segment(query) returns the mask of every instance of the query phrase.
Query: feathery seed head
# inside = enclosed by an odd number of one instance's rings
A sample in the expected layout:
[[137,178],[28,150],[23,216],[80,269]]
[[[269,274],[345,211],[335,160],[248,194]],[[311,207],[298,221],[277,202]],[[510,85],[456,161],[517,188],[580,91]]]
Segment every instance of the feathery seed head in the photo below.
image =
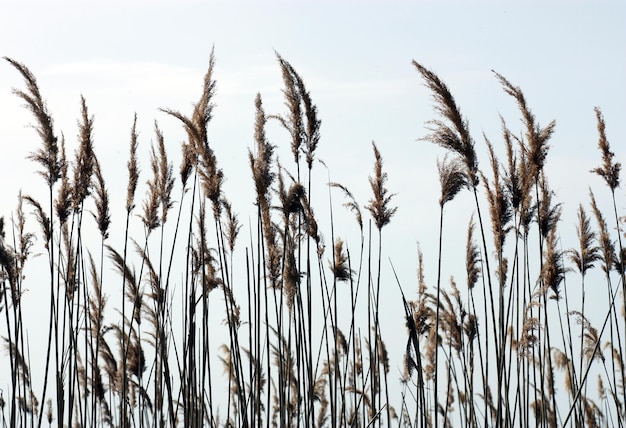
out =
[[55,202],[55,210],[61,224],[62,225],[64,224],[71,213],[72,201],[72,190],[69,182],[68,171],[68,163],[66,159],[65,140],[62,135],[61,143],[60,172],[61,184],[58,191],[57,198]]
[[389,207],[392,198],[396,194],[389,194],[388,190],[385,186],[388,177],[386,172],[382,170],[383,159],[375,143],[372,141],[372,145],[375,157],[374,176],[369,178],[370,185],[373,193],[373,198],[369,200],[369,204],[366,206],[373,218],[379,231],[388,224],[393,216],[397,212],[397,207]]
[[334,261],[329,261],[329,265],[331,269],[336,280],[342,282],[346,282],[352,279],[353,272],[349,265],[348,255],[344,247],[344,241],[338,237],[335,242],[334,249]]
[[543,238],[547,238],[553,228],[554,229],[560,219],[561,213],[561,203],[553,204],[552,200],[554,193],[549,187],[547,180],[544,175],[540,181],[540,201],[537,203],[538,207],[536,214],[540,233]]
[[182,154],[182,159],[179,172],[183,189],[185,189],[188,180],[196,164],[197,160],[196,154],[192,144],[183,142],[181,146]]
[[558,241],[556,237],[556,226],[549,233],[546,246],[544,253],[544,257],[543,268],[541,274],[545,287],[549,287],[555,294],[551,297],[557,300],[560,299],[560,285],[565,278],[566,270],[563,265],[563,254],[558,248]]
[[432,133],[423,138],[457,154],[465,165],[467,177],[466,181],[469,186],[476,187],[479,181],[478,172],[478,163],[473,141],[469,132],[468,122],[464,119],[453,97],[445,83],[433,72],[415,61],[411,61],[421,75],[433,96],[436,110],[443,120],[433,120],[429,122]]
[[304,140],[304,133],[305,135],[302,113],[302,95],[298,88],[298,79],[297,74],[289,62],[285,61],[277,52],[276,55],[281,68],[284,85],[283,93],[285,98],[285,104],[288,110],[288,114],[287,118],[279,117],[274,117],[290,132],[292,139],[291,148],[295,163],[299,162],[301,146]]
[[106,189],[104,180],[98,160],[94,158],[95,191],[96,214],[92,214],[97,224],[102,237],[105,240],[108,236],[108,231],[110,224],[109,198],[107,189]]
[[599,229],[599,242],[600,254],[599,259],[602,263],[602,268],[604,272],[608,274],[615,264],[616,256],[615,247],[610,237],[607,224],[602,213],[597,205],[593,192],[590,191],[591,206]]
[[467,283],[469,289],[472,289],[478,281],[479,277],[482,272],[481,266],[480,251],[474,240],[474,235],[475,223],[472,214],[468,227],[466,247],[466,261]]
[[478,334],[478,321],[476,315],[470,313],[465,320],[463,325],[463,329],[467,337],[470,342],[476,338]]
[[449,161],[446,156],[443,161],[437,163],[441,188],[441,196],[439,201],[441,208],[448,202],[452,200],[461,190],[461,189],[467,185],[466,177],[462,169],[461,161],[454,159]]
[[45,244],[44,243],[46,250],[52,237],[52,232],[50,226],[51,225],[50,220],[40,204],[36,200],[29,196],[22,196],[22,198],[32,206],[35,210],[35,215],[38,223],[42,230]]
[[42,166],[43,170],[38,173],[46,180],[50,188],[60,178],[61,166],[58,157],[58,149],[57,138],[54,133],[52,118],[42,97],[35,77],[26,66],[8,57],[3,58],[20,72],[26,84],[26,91],[13,89],[13,93],[24,101],[25,105],[35,118],[37,124],[33,126],[43,142],[43,147],[30,154],[29,158]]
[[157,139],[158,151],[158,172],[156,180],[157,191],[161,208],[161,224],[165,224],[167,220],[167,215],[169,210],[172,206],[171,195],[174,184],[173,169],[172,163],[168,162],[163,135],[155,120],[155,131]]
[[81,119],[78,124],[79,128],[79,147],[76,153],[74,168],[74,179],[72,187],[72,204],[75,212],[79,211],[84,201],[90,194],[92,183],[92,178],[94,167],[94,155],[92,138],[94,117],[89,115],[85,99],[81,95]]
[[129,177],[128,180],[127,192],[126,207],[127,212],[130,213],[134,207],[134,199],[139,176],[139,170],[137,160],[137,151],[138,143],[137,139],[138,135],[136,130],[137,116],[135,113],[131,130],[130,147],[130,152],[129,159],[127,164]]
[[526,133],[525,137],[528,145],[528,157],[531,168],[531,174],[535,181],[539,179],[539,175],[543,169],[549,149],[548,141],[552,135],[556,125],[555,121],[551,121],[547,126],[543,128],[537,123],[534,115],[528,107],[524,94],[520,88],[512,84],[503,76],[494,71],[494,73],[503,87],[504,91],[515,99],[522,115],[524,124],[526,128]]
[[610,145],[606,137],[605,128],[605,122],[603,116],[599,107],[595,107],[594,110],[596,114],[598,134],[599,133],[598,147],[602,154],[602,165],[592,170],[592,172],[602,177],[613,193],[620,184],[621,163],[617,162],[613,162],[614,154],[610,149]]
[[505,185],[500,178],[500,165],[493,150],[492,145],[486,137],[485,138],[490,158],[490,163],[492,168],[493,180],[491,184],[480,172],[485,187],[489,204],[492,229],[496,254],[502,254],[502,250],[505,242],[506,236],[511,229],[509,225],[512,217],[511,202],[509,195],[505,190]]
[[223,198],[221,202],[225,210],[226,218],[227,216],[226,236],[229,247],[231,253],[233,252],[236,240],[240,230],[241,226],[240,222],[238,220],[238,216],[233,210],[231,204],[227,199]]
[[568,253],[570,259],[574,264],[580,273],[584,276],[587,270],[594,267],[594,263],[600,259],[599,249],[595,243],[597,236],[595,232],[591,230],[590,221],[586,214],[582,204],[579,204],[578,213],[578,223],[576,227],[579,244],[579,249],[570,249]]
[[257,193],[257,201],[260,205],[267,204],[270,197],[269,190],[275,178],[275,174],[271,170],[273,161],[272,159],[274,147],[267,140],[265,133],[265,124],[267,119],[263,109],[261,96],[257,93],[255,104],[256,112],[254,137],[256,144],[256,155],[249,151],[250,164]]

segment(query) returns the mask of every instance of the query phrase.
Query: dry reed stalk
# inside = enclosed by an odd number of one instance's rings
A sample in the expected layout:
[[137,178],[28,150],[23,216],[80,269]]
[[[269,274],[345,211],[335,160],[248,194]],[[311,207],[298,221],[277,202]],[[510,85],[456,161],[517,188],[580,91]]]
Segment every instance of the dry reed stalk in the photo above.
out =
[[255,128],[256,155],[249,151],[250,165],[256,189],[257,204],[261,222],[267,255],[266,262],[267,269],[271,286],[277,288],[280,269],[280,251],[278,247],[277,238],[277,231],[271,219],[270,211],[271,203],[271,187],[276,175],[271,169],[272,165],[273,146],[267,140],[265,134],[265,125],[267,118],[263,109],[261,96],[258,93],[255,102],[256,111]]
[[[626,250],[622,244],[622,230],[620,224],[620,219],[618,215],[615,194],[615,190],[620,184],[621,163],[613,161],[614,154],[611,150],[606,134],[606,125],[603,116],[599,107],[595,107],[598,135],[599,133],[598,147],[602,155],[602,166],[593,169],[592,172],[602,177],[611,191],[615,223],[617,230],[617,241],[618,245],[617,254],[614,263],[615,268],[620,275],[622,286],[622,307],[626,309]],[[622,371],[622,376],[620,380],[622,387],[622,395],[626,398],[626,375]],[[620,327],[617,328],[617,337],[621,349],[621,340]],[[622,329],[626,331],[626,317],[623,317]],[[624,364],[623,359],[620,359],[620,365]],[[616,326],[618,325],[616,318]]]
[[[382,247],[382,228],[388,224],[397,211],[398,207],[390,207],[391,201],[395,194],[390,193],[386,186],[388,177],[387,172],[383,171],[383,159],[375,143],[372,142],[375,160],[374,167],[374,175],[369,177],[369,181],[373,196],[365,207],[370,213],[375,223],[378,233],[378,242],[377,271],[375,283],[375,290],[368,294],[368,325],[374,325],[374,338],[380,335],[379,316],[381,273]],[[370,367],[372,371],[371,390],[371,394],[372,404],[376,405],[376,397],[381,388],[380,384],[381,380],[378,374],[378,342],[374,341],[374,349],[370,349]],[[390,424],[390,411],[386,405],[387,423]],[[368,329],[368,343],[372,343],[372,339]],[[378,409],[374,407],[371,413],[376,414]],[[374,301],[372,306],[371,300],[373,295]],[[373,322],[369,317],[373,314]],[[380,412],[384,409],[380,407]]]
[[[54,226],[52,214],[53,210],[53,186],[64,172],[64,160],[60,160],[58,142],[54,132],[52,118],[42,97],[35,77],[26,66],[12,59],[5,57],[8,62],[19,71],[24,79],[26,86],[25,90],[14,89],[13,93],[25,102],[26,107],[34,116],[36,123],[33,127],[41,139],[43,144],[41,148],[31,153],[29,158],[42,166],[42,171],[37,171],[47,182],[49,190],[49,224],[45,229],[51,232],[49,236],[53,237]],[[46,363],[43,386],[42,401],[46,397],[48,382],[48,375],[53,333],[58,344],[58,331],[55,316],[55,301],[58,301],[58,295],[55,291],[54,270],[56,264],[54,246],[50,239],[49,249],[50,285],[51,291],[50,296],[51,306],[48,333],[48,345],[46,355]],[[61,389],[59,371],[59,356],[57,351],[56,359],[57,377],[56,375],[57,390]],[[15,424],[15,400],[12,400],[11,425]],[[62,397],[57,397],[57,410],[63,409]],[[42,424],[43,412],[39,416],[39,424]],[[62,411],[58,413],[62,415]]]
[[[520,164],[525,174],[520,175],[526,179],[532,176],[532,183],[527,182],[522,185],[522,189],[530,189],[534,183],[538,209],[536,213],[541,237],[546,238],[552,227],[552,223],[559,206],[552,206],[550,200],[551,195],[547,190],[545,178],[542,174],[549,148],[548,141],[554,132],[555,122],[553,121],[543,128],[537,123],[535,117],[528,107],[525,97],[521,89],[515,86],[500,74],[494,73],[506,93],[515,99],[521,114],[525,129],[525,144],[522,143],[522,152],[524,156]],[[521,213],[521,220],[526,234],[531,217],[527,215],[532,211],[525,205]],[[551,349],[549,329],[545,327],[544,332],[548,349]],[[543,322],[547,325],[548,319],[546,302],[544,300],[543,309]],[[539,354],[540,370],[544,370],[542,366],[544,347],[538,349]],[[551,354],[547,353],[548,370],[553,372]],[[543,255],[543,239],[539,239],[539,252]],[[546,401],[536,398],[534,403],[539,403],[543,406],[547,406]],[[556,409],[556,401],[552,395],[552,408]],[[549,414],[549,409],[545,408],[540,413],[544,415]],[[542,189],[542,199],[539,198],[539,189],[540,185]],[[544,378],[540,377],[542,391]],[[522,202],[528,202],[525,197],[523,195]]]

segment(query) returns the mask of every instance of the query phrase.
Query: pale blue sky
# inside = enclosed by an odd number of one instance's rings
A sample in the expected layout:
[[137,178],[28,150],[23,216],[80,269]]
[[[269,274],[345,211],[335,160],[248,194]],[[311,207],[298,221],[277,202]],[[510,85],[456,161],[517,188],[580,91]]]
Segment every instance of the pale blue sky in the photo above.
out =
[[[147,155],[155,118],[160,123],[177,167],[182,130],[175,121],[156,110],[162,106],[187,112],[198,97],[211,48],[215,46],[217,91],[210,139],[227,178],[225,191],[246,224],[253,200],[247,153],[252,144],[255,93],[261,92],[268,113],[283,113],[281,76],[274,49],[290,62],[305,80],[322,120],[322,137],[317,155],[329,166],[331,179],[350,187],[364,206],[369,198],[368,176],[372,165],[371,140],[375,140],[384,157],[390,188],[400,209],[386,231],[392,258],[406,289],[413,289],[417,240],[422,243],[427,263],[427,278],[435,278],[439,187],[436,164],[443,151],[417,139],[427,134],[424,123],[434,117],[430,96],[411,64],[412,58],[435,71],[447,83],[468,120],[480,154],[484,156],[483,131],[502,155],[499,114],[503,115],[513,132],[522,132],[514,101],[502,91],[490,70],[494,69],[522,88],[540,124],[556,119],[557,124],[547,165],[560,202],[564,202],[562,233],[572,233],[577,203],[587,203],[588,185],[602,193],[601,181],[587,172],[599,164],[594,106],[601,106],[606,120],[608,137],[619,161],[626,162],[626,30],[626,1],[587,1],[486,1],[478,2],[444,1],[341,2],[111,1],[68,2],[0,1],[0,54],[23,62],[34,72],[54,118],[57,132],[65,135],[70,154],[75,146],[81,93],[95,117],[95,144],[112,197],[118,204],[124,203],[126,180],[125,164],[133,112],[138,112],[141,151]],[[27,126],[32,120],[10,89],[24,87],[20,76],[7,62],[0,65],[0,215],[10,217],[19,189],[34,195],[44,194],[45,186],[25,157],[41,143]],[[450,235],[463,237],[449,251],[463,255],[465,231],[471,206],[465,195],[449,204]],[[288,164],[288,136],[273,125],[272,142],[280,146],[283,163]],[[322,185],[327,179],[322,166],[316,170]],[[388,302],[390,310],[398,312],[399,301]],[[121,222],[120,214],[114,213],[114,225]],[[122,238],[111,236],[113,246]],[[626,206],[621,189],[621,210]],[[147,174],[148,164],[144,157],[143,169]],[[447,272],[456,272],[456,261]]]

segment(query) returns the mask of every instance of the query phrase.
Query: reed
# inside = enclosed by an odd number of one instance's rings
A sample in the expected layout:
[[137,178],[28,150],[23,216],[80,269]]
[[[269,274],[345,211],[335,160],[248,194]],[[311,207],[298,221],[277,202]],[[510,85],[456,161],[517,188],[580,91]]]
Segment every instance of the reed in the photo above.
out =
[[[561,220],[567,209],[551,186],[547,165],[555,121],[540,126],[522,90],[497,72],[494,80],[517,105],[522,126],[513,131],[502,116],[499,120],[501,145],[486,134],[478,144],[448,85],[433,71],[413,60],[413,65],[434,101],[434,118],[426,123],[421,140],[438,145],[446,152],[436,164],[440,187],[438,245],[418,246],[416,287],[410,292],[387,259],[389,247],[407,244],[388,240],[386,230],[397,213],[393,173],[384,166],[382,146],[372,142],[373,161],[365,203],[344,184],[331,181],[333,168],[317,156],[322,139],[320,114],[307,83],[290,62],[276,53],[277,70],[282,76],[283,111],[267,112],[260,93],[254,97],[253,145],[248,149],[248,171],[255,213],[242,225],[240,197],[226,194],[226,178],[210,130],[217,94],[215,54],[211,52],[199,97],[187,114],[173,108],[161,108],[162,120],[176,119],[184,136],[178,157],[171,153],[169,138],[155,120],[149,146],[138,136],[142,125],[135,114],[130,132],[126,197],[120,214],[107,175],[113,168],[98,159],[97,123],[83,96],[79,100],[75,156],[68,159],[64,134],[59,138],[34,74],[22,63],[5,58],[23,79],[24,88],[13,91],[31,113],[40,145],[28,155],[45,181],[49,201],[20,193],[12,216],[0,218],[0,326],[5,353],[0,399],[1,426],[28,427],[47,425],[110,427],[239,426],[243,427],[494,426],[624,426],[626,383],[624,364],[625,316],[623,225],[619,190],[621,166],[608,143],[607,127],[600,109],[595,107],[601,165],[590,170],[610,189],[605,202],[597,191],[578,206],[575,228],[566,229]],[[47,339],[36,351],[26,319],[33,316],[24,302],[35,285],[29,272],[34,253],[47,253],[48,314],[38,325]],[[395,332],[384,319],[394,307],[404,311],[407,339],[402,350],[390,345]],[[450,249],[461,242],[449,234],[451,214],[466,222],[465,260],[452,260]],[[426,279],[422,247],[438,253],[433,284]],[[455,214],[458,195],[469,189],[474,208]],[[562,248],[568,233],[575,237],[576,248]],[[278,158],[284,147],[289,155],[284,163]],[[397,285],[402,299],[392,300]],[[464,273],[457,279],[455,265]]]

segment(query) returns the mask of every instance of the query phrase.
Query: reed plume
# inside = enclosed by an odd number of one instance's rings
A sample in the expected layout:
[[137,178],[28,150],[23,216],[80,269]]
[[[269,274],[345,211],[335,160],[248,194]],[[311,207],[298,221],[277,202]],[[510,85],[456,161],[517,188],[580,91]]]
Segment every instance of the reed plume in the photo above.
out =
[[21,197],[30,205],[34,208],[35,212],[35,217],[38,223],[42,230],[42,234],[44,239],[44,247],[49,250],[49,244],[52,238],[52,231],[50,228],[51,225],[50,220],[39,202],[29,196],[25,195]]
[[[489,140],[485,137],[489,155],[493,178],[491,184],[481,172],[480,174],[485,187],[487,198],[489,205],[493,236],[496,253],[501,258],[506,237],[511,228],[509,224],[512,218],[512,204],[509,193],[506,190],[506,185],[500,180],[500,165],[494,152],[493,147]],[[503,275],[501,275],[501,287],[503,284],[502,279]]]
[[173,168],[172,164],[168,161],[163,134],[155,121],[155,133],[157,138],[158,152],[158,176],[156,185],[157,185],[161,209],[161,224],[165,224],[167,221],[167,217],[169,210],[173,205],[171,198],[172,189],[174,185]]
[[615,247],[610,237],[607,224],[601,211],[597,205],[593,192],[590,191],[591,207],[597,222],[600,234],[598,239],[599,243],[600,253],[599,259],[602,263],[602,270],[608,275],[613,268],[614,262],[616,260]]
[[92,177],[94,170],[95,158],[92,138],[94,117],[89,115],[85,99],[81,95],[81,120],[78,124],[79,130],[79,147],[76,153],[74,167],[74,177],[72,187],[72,203],[74,212],[78,212],[81,208],[84,201],[90,194],[92,185]]
[[593,268],[596,261],[600,260],[599,249],[595,242],[597,238],[597,234],[591,229],[590,222],[581,203],[579,204],[578,213],[578,223],[576,226],[577,235],[579,244],[579,249],[571,249],[568,251],[570,259],[581,274],[584,276],[587,271],[588,270]]
[[254,135],[256,146],[256,155],[249,151],[249,160],[256,191],[256,201],[260,217],[267,250],[267,258],[266,263],[271,283],[276,288],[280,269],[280,252],[278,248],[277,235],[277,230],[271,218],[270,210],[271,206],[271,187],[274,181],[276,175],[272,170],[272,159],[274,147],[268,141],[265,134],[265,126],[267,119],[264,111],[260,94],[257,94],[255,101],[256,114],[255,115],[255,130]]
[[546,178],[542,177],[539,183],[541,194],[540,201],[536,213],[537,220],[540,233],[543,238],[547,238],[550,233],[556,226],[560,218],[562,207],[560,203],[553,204],[553,199],[554,193],[549,186]]
[[444,120],[432,120],[428,122],[430,133],[425,139],[457,154],[465,165],[468,186],[474,187],[478,185],[478,163],[473,140],[470,136],[468,122],[462,115],[454,98],[445,84],[434,72],[413,60],[412,63],[423,78],[427,87],[431,90],[435,105],[435,110],[441,115]]
[[108,238],[109,228],[111,222],[109,206],[109,196],[102,173],[99,161],[94,158],[94,171],[95,181],[94,186],[95,196],[96,213],[92,213],[102,237],[104,239]]
[[388,190],[385,186],[388,178],[387,173],[382,170],[383,161],[382,157],[375,143],[371,142],[375,156],[374,175],[369,177],[370,185],[373,193],[373,197],[365,208],[369,211],[379,231],[388,224],[393,216],[397,212],[397,207],[390,207],[391,200],[395,194],[389,194]]
[[183,189],[186,189],[187,183],[190,176],[193,171],[193,169],[197,163],[197,155],[191,143],[187,142],[183,142],[181,146],[182,154],[182,160],[179,171],[182,185]]
[[306,120],[306,125],[304,128],[304,152],[309,171],[310,169],[311,171],[315,152],[320,139],[320,133],[321,121],[318,117],[317,106],[313,104],[309,91],[306,88],[303,80],[299,74],[290,66],[292,77],[295,81],[304,109],[304,117]]
[[302,110],[302,95],[299,90],[295,71],[292,66],[277,53],[276,54],[281,69],[284,86],[283,92],[288,113],[287,117],[277,115],[271,117],[277,119],[286,130],[290,133],[291,139],[291,150],[296,164],[299,164],[301,147],[303,142],[303,137],[305,133],[304,128]]
[[211,201],[215,220],[219,219],[221,212],[220,200],[222,195],[222,186],[224,179],[224,174],[217,164],[217,159],[208,139],[208,124],[211,120],[214,106],[213,99],[216,89],[216,83],[213,77],[215,64],[214,49],[210,55],[208,68],[204,77],[203,90],[200,98],[194,105],[192,114],[189,118],[178,111],[164,108],[159,110],[178,119],[182,124],[188,136],[190,144],[194,147],[197,158],[197,169],[205,197]]
[[148,233],[157,228],[161,225],[158,210],[161,202],[159,184],[160,174],[158,158],[154,150],[154,146],[151,147],[151,158],[150,162],[152,171],[152,178],[146,182],[148,189],[143,204],[143,212],[141,218]]
[[536,118],[529,108],[522,90],[519,87],[515,86],[503,76],[496,72],[492,71],[500,82],[505,92],[516,100],[519,109],[522,115],[524,125],[526,129],[525,136],[527,144],[529,165],[531,166],[530,172],[535,181],[538,180],[540,174],[543,169],[549,149],[548,141],[553,134],[556,124],[554,120],[543,128],[536,122]]
[[130,139],[130,152],[129,159],[127,163],[128,173],[128,180],[126,204],[127,213],[130,213],[134,207],[134,201],[139,175],[139,169],[137,161],[137,154],[138,140],[137,142],[138,135],[136,130],[137,120],[137,115],[135,114],[134,116]]
[[466,262],[467,284],[469,289],[472,289],[477,283],[482,271],[480,262],[481,260],[481,255],[478,247],[474,241],[474,235],[475,223],[472,215],[468,227],[466,246]]
[[42,97],[35,77],[25,65],[7,57],[3,58],[20,72],[26,84],[26,90],[13,89],[13,93],[25,102],[27,107],[36,119],[37,124],[32,126],[37,132],[43,143],[43,147],[30,154],[29,158],[39,164],[43,167],[43,171],[38,172],[46,181],[50,188],[60,178],[61,168],[59,158],[57,138],[55,135],[53,127],[53,120]]
[[238,235],[242,226],[238,219],[238,216],[233,209],[231,203],[227,199],[223,198],[222,203],[226,217],[226,238],[230,252],[233,252]]
[[439,200],[440,207],[443,207],[446,203],[451,201],[467,184],[465,175],[463,172],[461,162],[455,159],[451,160],[444,158],[442,162],[437,162],[441,191],[441,196]]
[[590,171],[602,177],[605,182],[613,193],[620,184],[621,162],[614,162],[614,158],[615,154],[611,151],[610,145],[606,136],[606,125],[601,111],[599,107],[595,107],[594,109],[597,121],[597,129],[599,134],[598,147],[602,155],[602,165]]
[[62,135],[61,142],[61,153],[59,161],[60,163],[60,177],[61,183],[58,190],[57,197],[54,203],[55,212],[61,225],[63,225],[71,214],[72,202],[72,188],[70,184],[68,173],[68,164],[66,154],[64,137]]
[[334,276],[338,281],[342,282],[346,282],[352,279],[353,271],[349,266],[347,253],[344,248],[344,243],[342,239],[337,238],[335,242],[334,252],[334,261],[329,261],[329,265]]
[[561,296],[560,291],[560,285],[565,278],[566,270],[563,265],[563,254],[558,248],[558,241],[556,237],[556,229],[555,227],[549,232],[544,253],[544,261],[541,275],[544,285],[552,290],[554,294],[553,298],[559,300]]

